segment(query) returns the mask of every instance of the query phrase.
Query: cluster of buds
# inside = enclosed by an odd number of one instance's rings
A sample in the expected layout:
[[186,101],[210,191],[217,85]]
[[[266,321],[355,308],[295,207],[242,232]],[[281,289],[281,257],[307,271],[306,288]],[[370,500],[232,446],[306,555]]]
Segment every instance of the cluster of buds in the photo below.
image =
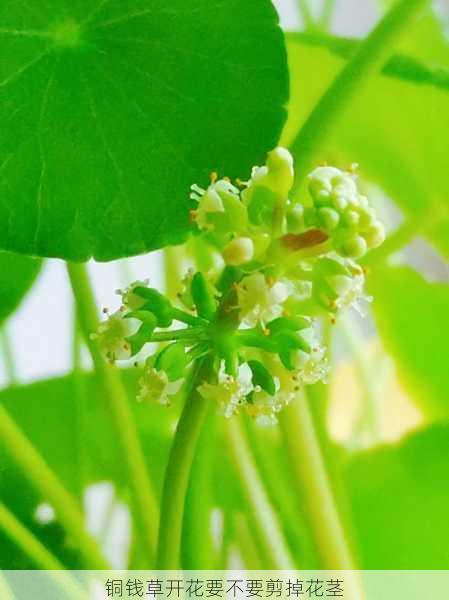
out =
[[367,199],[358,192],[354,175],[329,167],[320,167],[309,176],[310,198],[303,203],[289,199],[294,177],[292,157],[287,150],[279,148],[269,153],[266,166],[254,168],[248,182],[233,182],[213,176],[206,190],[194,184],[191,197],[198,203],[192,215],[206,251],[217,252],[222,257],[211,272],[188,271],[183,280],[183,289],[176,299],[170,300],[146,282],[136,282],[121,293],[122,307],[107,318],[93,335],[107,358],[112,361],[133,358],[149,343],[149,355],[144,362],[138,399],[169,404],[189,379],[193,364],[206,359],[210,366],[206,380],[198,383],[197,392],[207,399],[216,402],[226,417],[243,411],[262,424],[275,424],[277,413],[294,399],[303,387],[325,380],[328,370],[326,351],[320,339],[320,320],[323,316],[332,320],[342,310],[353,307],[360,309],[361,302],[369,300],[364,293],[364,272],[354,259],[383,241],[383,229]]

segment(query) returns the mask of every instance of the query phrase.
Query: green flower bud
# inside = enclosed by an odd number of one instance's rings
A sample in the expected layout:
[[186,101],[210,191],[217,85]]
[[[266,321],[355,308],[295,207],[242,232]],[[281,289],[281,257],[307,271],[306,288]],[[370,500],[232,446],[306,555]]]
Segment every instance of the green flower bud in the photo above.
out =
[[122,302],[124,306],[131,310],[138,310],[144,306],[145,302],[145,298],[136,293],[136,288],[147,287],[150,280],[145,280],[143,281],[135,281],[129,286],[123,290],[116,290],[116,293],[122,296]]
[[259,387],[270,395],[272,396],[276,393],[276,388],[274,380],[267,368],[259,361],[255,360],[249,360],[248,364],[252,372],[252,383],[254,387],[258,386]]
[[208,320],[212,320],[215,314],[217,307],[217,303],[215,297],[215,288],[208,282],[206,278],[201,272],[197,272],[193,277],[191,284],[191,292],[193,301],[197,311],[198,316]]
[[162,350],[157,356],[154,367],[159,371],[164,371],[167,375],[169,381],[176,381],[184,376],[186,365],[187,367],[188,361],[184,347],[181,343],[177,342],[169,345]]
[[359,226],[361,231],[367,230],[373,223],[376,219],[376,211],[370,206],[366,207],[360,208],[359,213]]
[[130,312],[124,315],[124,319],[138,319],[142,323],[136,333],[126,338],[130,346],[132,356],[136,355],[143,347],[146,343],[150,342],[153,332],[157,325],[157,319],[155,315],[148,311],[141,310]]
[[338,212],[331,208],[324,207],[318,210],[318,217],[320,225],[321,226],[328,231],[333,231],[338,227],[340,220],[340,216]]
[[292,317],[280,317],[274,320],[267,324],[267,328],[273,336],[286,331],[298,331],[310,327],[311,323],[310,318],[299,316]]
[[254,244],[252,239],[247,237],[240,237],[234,239],[229,242],[222,252],[224,260],[228,265],[239,266],[252,260],[254,255]]
[[173,308],[169,300],[157,290],[153,288],[136,287],[134,291],[136,294],[144,298],[146,302],[142,308],[151,312],[156,316],[158,323],[157,323],[159,327],[168,327],[171,325],[173,318],[172,319]]
[[337,250],[342,256],[354,258],[359,258],[363,256],[367,252],[368,248],[367,244],[364,238],[359,235],[354,235],[345,239],[344,237],[338,245]]
[[384,225],[380,221],[376,220],[372,224],[363,234],[363,236],[369,248],[375,248],[381,245],[384,241],[386,236],[385,231]]
[[351,228],[356,227],[359,225],[360,218],[359,213],[354,210],[349,209],[351,210],[346,210],[342,215],[342,224],[346,226]]

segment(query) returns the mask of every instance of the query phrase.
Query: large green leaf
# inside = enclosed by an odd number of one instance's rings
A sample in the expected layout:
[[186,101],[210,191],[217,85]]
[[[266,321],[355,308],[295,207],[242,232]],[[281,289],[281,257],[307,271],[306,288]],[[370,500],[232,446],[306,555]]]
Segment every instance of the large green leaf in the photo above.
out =
[[[341,120],[336,124],[331,137],[323,147],[319,158],[345,167],[352,162],[360,163],[360,171],[363,176],[380,184],[399,205],[407,217],[419,218],[423,231],[445,254],[449,256],[449,205],[447,171],[448,137],[443,133],[449,131],[449,91],[433,85],[416,84],[396,78],[380,75],[371,79],[360,93],[349,103]],[[286,145],[290,142],[319,98],[345,63],[326,49],[311,46],[292,36],[288,44],[292,81],[292,95],[289,120],[282,139]],[[439,31],[429,27],[427,37],[420,28],[416,39],[408,37],[403,47],[411,52],[416,44],[428,38],[433,49],[432,58],[439,57],[441,66],[449,66],[449,53]],[[439,43],[431,41],[439,36]],[[418,59],[423,54],[416,52]]]
[[360,569],[412,570],[449,569],[449,555],[447,541],[449,534],[449,521],[447,517],[447,508],[449,504],[449,427],[440,425],[412,435],[398,446],[386,447],[363,453],[351,459],[346,469],[346,480],[351,496],[354,521],[361,559]]
[[[0,392],[0,404],[5,406],[33,444],[69,490],[80,499],[88,484],[102,481],[111,481],[120,497],[128,501],[128,475],[123,463],[122,452],[106,401],[102,396],[93,375],[79,375],[39,382],[25,386],[15,386]],[[0,441],[0,501],[4,503],[50,548],[73,568],[80,568],[79,558],[67,542],[60,526],[56,521],[46,526],[38,524],[34,518],[34,512],[39,503],[45,501],[30,483]],[[131,404],[148,464],[148,469],[157,493],[159,493],[172,435],[173,423],[179,414],[175,408],[168,410],[162,406],[141,404],[135,400],[138,370],[124,373]],[[7,541],[0,530],[0,568],[34,568],[26,557]]]
[[223,175],[246,177],[251,166],[262,161],[267,150],[276,145],[285,117],[288,84],[284,41],[271,0],[191,0],[133,0],[47,0],[37,4],[8,0],[0,10],[0,129],[0,244],[5,250],[84,261],[92,255],[100,261],[136,254],[183,240],[189,227],[189,188],[192,183],[206,184],[211,170]]
[[31,286],[39,271],[41,266],[41,260],[23,256],[8,252],[0,252],[0,324],[16,309],[25,294]]
[[449,323],[449,285],[441,283],[429,283],[413,270],[407,267],[395,268],[374,269],[368,279],[369,290],[374,296],[373,308],[378,328],[386,348],[395,359],[401,379],[408,391],[429,418],[449,418],[449,361],[448,357]]

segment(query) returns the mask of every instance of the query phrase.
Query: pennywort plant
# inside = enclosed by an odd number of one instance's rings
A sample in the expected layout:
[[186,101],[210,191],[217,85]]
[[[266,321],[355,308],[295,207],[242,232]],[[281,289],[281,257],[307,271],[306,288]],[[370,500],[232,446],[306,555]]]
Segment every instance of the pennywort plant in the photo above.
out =
[[308,191],[302,199],[289,197],[294,178],[293,158],[285,148],[277,148],[268,154],[266,165],[253,168],[249,180],[232,182],[213,173],[206,188],[193,184],[191,196],[198,204],[190,214],[196,226],[196,244],[201,243],[201,252],[210,256],[211,268],[205,272],[192,267],[184,274],[180,283],[181,290],[173,301],[145,281],[137,281],[119,293],[121,306],[106,318],[91,336],[109,362],[139,357],[144,363],[136,399],[141,402],[169,405],[183,395],[185,405],[177,435],[181,437],[180,455],[170,462],[167,477],[159,541],[159,567],[164,568],[177,562],[183,497],[175,498],[186,486],[180,484],[179,475],[186,481],[189,469],[185,462],[188,447],[193,453],[194,441],[205,415],[207,404],[212,404],[227,419],[244,412],[262,426],[276,425],[278,413],[295,400],[305,387],[326,380],[329,367],[322,335],[323,320],[334,323],[339,313],[352,308],[360,311],[369,299],[364,290],[364,272],[357,262],[369,249],[378,247],[385,239],[384,229],[367,197],[359,192],[354,168],[346,172],[330,166],[320,166],[308,175]]
[[[0,24],[0,47],[10,59],[0,66],[0,119],[5,132],[0,141],[0,268],[15,270],[18,285],[0,288],[0,320],[13,310],[41,267],[40,257],[64,258],[76,305],[76,322],[90,353],[114,435],[114,447],[108,447],[109,457],[118,449],[141,558],[146,566],[179,567],[184,510],[197,443],[211,413],[220,425],[249,509],[241,518],[254,522],[263,565],[282,569],[298,566],[282,520],[270,501],[267,485],[243,417],[250,417],[258,431],[278,431],[293,477],[288,483],[302,504],[324,567],[354,569],[357,565],[307,397],[325,384],[330,371],[329,330],[345,310],[362,312],[372,298],[365,290],[365,265],[384,240],[386,232],[372,205],[358,187],[356,164],[345,170],[319,162],[326,154],[326,142],[351,101],[361,91],[366,80],[384,67],[394,43],[426,3],[422,0],[399,0],[356,49],[289,141],[289,149],[276,147],[285,121],[288,84],[285,43],[270,0],[249,0],[243,3],[175,0],[169,4],[138,0],[135,5],[104,0],[59,1],[23,15],[15,5],[7,22]],[[51,454],[30,428],[25,435],[4,404],[0,408],[1,444],[37,493],[54,507],[58,521],[78,548],[83,567],[109,568],[98,543],[84,528],[79,494],[67,474],[60,474]],[[175,245],[187,268],[170,271],[170,292],[154,288],[151,281],[137,281],[119,292],[120,302],[100,320],[84,260],[111,260]],[[160,503],[148,449],[135,416],[136,407],[152,419],[158,404],[183,408],[171,444]],[[6,502],[0,505],[0,528],[40,566],[61,565],[22,525]],[[136,363],[137,381],[123,383],[130,373],[117,367],[129,359]],[[7,335],[1,337],[12,383],[16,381]],[[382,248],[402,247],[406,238],[402,232]],[[333,4],[327,1],[321,25],[325,26]],[[311,29],[314,15],[306,14]]]

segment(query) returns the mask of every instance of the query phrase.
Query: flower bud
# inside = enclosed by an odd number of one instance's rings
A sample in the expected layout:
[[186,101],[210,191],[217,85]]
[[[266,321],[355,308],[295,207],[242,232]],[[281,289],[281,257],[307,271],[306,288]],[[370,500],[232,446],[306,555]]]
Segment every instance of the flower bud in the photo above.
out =
[[341,255],[345,257],[356,258],[360,258],[367,252],[368,248],[367,244],[364,238],[359,235],[352,235],[354,236],[343,237],[337,247],[337,249]]
[[384,241],[386,236],[385,231],[384,225],[380,221],[376,220],[372,224],[363,234],[363,236],[369,248],[375,248],[381,245]]
[[254,255],[254,244],[251,238],[245,237],[239,237],[231,240],[223,250],[223,257],[227,265],[237,266],[241,265],[252,260]]

